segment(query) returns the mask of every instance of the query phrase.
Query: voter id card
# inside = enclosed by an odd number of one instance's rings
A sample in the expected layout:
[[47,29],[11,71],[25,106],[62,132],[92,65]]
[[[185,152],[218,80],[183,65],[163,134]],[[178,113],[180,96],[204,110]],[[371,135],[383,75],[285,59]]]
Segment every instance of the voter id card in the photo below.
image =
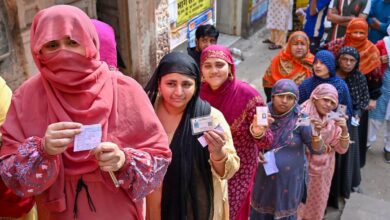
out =
[[346,115],[347,107],[346,105],[340,104],[339,104],[337,109],[337,113],[338,111],[342,116],[345,115]]
[[266,106],[258,106],[257,108],[256,106],[257,123],[260,126],[267,126],[268,124],[268,107]]
[[213,129],[213,121],[211,116],[206,116],[202,117],[192,118],[191,121],[192,134],[194,135],[202,133],[206,131],[214,130]]

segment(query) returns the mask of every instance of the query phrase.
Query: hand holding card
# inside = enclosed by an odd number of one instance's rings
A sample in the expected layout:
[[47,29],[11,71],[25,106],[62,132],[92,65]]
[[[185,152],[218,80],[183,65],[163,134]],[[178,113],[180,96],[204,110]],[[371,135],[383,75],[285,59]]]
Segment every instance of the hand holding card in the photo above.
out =
[[83,126],[79,123],[73,122],[58,122],[49,125],[45,133],[44,140],[44,149],[47,154],[52,155],[57,155],[63,153],[67,148],[69,144],[73,142],[73,137],[81,132],[81,126]]

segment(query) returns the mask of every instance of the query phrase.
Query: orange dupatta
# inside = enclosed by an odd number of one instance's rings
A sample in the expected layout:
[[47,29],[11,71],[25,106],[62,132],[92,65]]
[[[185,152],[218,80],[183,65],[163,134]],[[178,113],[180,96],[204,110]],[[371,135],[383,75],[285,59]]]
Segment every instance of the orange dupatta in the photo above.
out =
[[[267,88],[271,88],[279,79],[290,79],[294,81],[297,85],[301,84],[303,80],[311,76],[312,74],[312,64],[314,60],[314,55],[310,53],[309,46],[309,39],[305,33],[301,31],[296,31],[290,36],[288,41],[286,47],[283,49],[274,57],[263,78],[263,87]],[[298,41],[303,41],[306,46],[307,50],[306,55],[302,59],[298,59],[294,57],[291,51],[291,46]]]
[[[345,46],[351,46],[357,49],[359,53],[360,57],[360,61],[359,70],[364,74],[368,74],[376,68],[381,66],[379,50],[377,48],[372,42],[368,40],[368,25],[365,19],[360,18],[356,18],[351,20],[347,27],[345,38]],[[358,31],[364,33],[363,35],[358,37],[351,34]]]

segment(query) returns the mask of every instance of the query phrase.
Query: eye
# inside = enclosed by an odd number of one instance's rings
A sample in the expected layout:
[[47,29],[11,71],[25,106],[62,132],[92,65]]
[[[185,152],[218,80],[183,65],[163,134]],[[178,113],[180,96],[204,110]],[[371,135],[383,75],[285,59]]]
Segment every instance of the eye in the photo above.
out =
[[51,41],[47,43],[43,46],[45,49],[52,50],[56,49],[58,46],[58,42],[54,41]]
[[190,88],[193,84],[194,83],[188,82],[184,82],[182,85],[183,88]]
[[226,65],[223,63],[217,63],[216,66],[218,68],[222,68]]
[[205,64],[202,66],[206,69],[210,69],[211,67],[211,65],[209,64]]
[[175,87],[176,83],[174,82],[166,82],[165,84],[169,87]]
[[76,41],[70,39],[68,43],[69,45],[75,47],[79,46],[79,43]]

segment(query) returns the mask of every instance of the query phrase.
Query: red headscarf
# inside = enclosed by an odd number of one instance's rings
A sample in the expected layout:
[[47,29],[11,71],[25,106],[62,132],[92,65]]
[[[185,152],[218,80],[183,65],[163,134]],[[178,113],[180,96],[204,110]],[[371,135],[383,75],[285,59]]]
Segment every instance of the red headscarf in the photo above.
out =
[[[376,47],[372,42],[368,40],[368,25],[365,19],[361,18],[355,18],[349,22],[346,32],[345,39],[345,46],[351,46],[357,49],[360,55],[360,62],[359,69],[364,75],[369,73],[381,65],[379,51]],[[365,33],[360,37],[355,37],[351,34],[357,31],[361,31],[359,32]]]
[[[301,31],[297,31],[290,36],[288,41],[286,47],[277,54],[272,60],[271,64],[266,71],[263,78],[263,86],[267,88],[271,88],[279,79],[290,79],[294,81],[297,85],[300,85],[302,81],[312,75],[312,66],[314,58],[313,54],[310,53],[309,46],[309,39],[305,33]],[[303,41],[306,46],[307,52],[303,58],[299,59],[295,58],[292,53],[291,50],[292,45],[298,41]]]
[[[40,72],[27,81],[15,92],[6,121],[2,128],[4,139],[4,145],[1,150],[1,157],[18,154],[17,147],[29,137],[43,137],[49,124],[62,121],[72,121],[84,124],[93,124],[100,123],[103,129],[102,140],[116,143],[120,147],[130,147],[143,150],[150,154],[163,156],[169,158],[170,154],[166,135],[154,112],[148,98],[139,84],[130,78],[111,72],[106,63],[99,61],[99,40],[95,29],[89,17],[81,10],[72,6],[58,5],[40,11],[34,18],[31,30],[31,49],[34,60]],[[63,196],[64,190],[64,175],[77,175],[91,172],[99,168],[95,157],[86,157],[88,152],[73,152],[73,144],[70,144],[65,152],[61,154],[60,175],[48,191],[49,200]],[[57,52],[47,55],[40,54],[41,47],[49,41],[62,39],[65,35],[76,41],[85,48],[85,56],[62,49]],[[102,172],[109,187],[114,187],[106,173]],[[62,204],[53,204],[57,210],[63,210]]]

